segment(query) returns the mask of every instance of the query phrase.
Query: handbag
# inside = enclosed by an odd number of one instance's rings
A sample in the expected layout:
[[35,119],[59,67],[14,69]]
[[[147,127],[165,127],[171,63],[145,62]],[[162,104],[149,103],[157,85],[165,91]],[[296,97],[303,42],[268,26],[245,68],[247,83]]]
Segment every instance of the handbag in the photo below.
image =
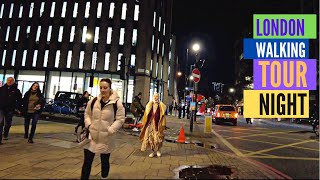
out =
[[84,127],[81,132],[77,139],[78,141],[79,146],[83,146],[87,144],[91,141],[89,138],[90,131],[89,130],[90,124],[88,128]]

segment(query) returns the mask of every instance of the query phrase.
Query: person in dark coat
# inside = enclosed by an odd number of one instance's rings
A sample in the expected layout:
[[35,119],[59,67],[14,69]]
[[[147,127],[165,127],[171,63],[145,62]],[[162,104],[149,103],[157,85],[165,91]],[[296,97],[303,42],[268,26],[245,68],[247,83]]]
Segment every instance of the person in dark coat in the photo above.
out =
[[80,121],[79,121],[77,126],[75,128],[75,132],[77,135],[78,129],[81,125],[82,129],[85,127],[84,118],[84,114],[87,104],[89,100],[89,95],[88,91],[84,91],[84,92],[81,98],[78,100],[77,105],[77,111],[79,118],[80,116]]
[[22,97],[20,90],[17,88],[17,84],[15,84],[15,79],[12,77],[8,77],[5,85],[1,87],[0,96],[1,101],[0,110],[0,146],[2,143],[2,134],[4,135],[3,139],[8,141],[9,131],[12,123],[12,119],[15,109],[17,109],[21,101]]
[[[23,115],[25,119],[24,128],[25,126],[25,130],[24,139],[28,139],[28,143],[34,143],[33,140],[35,133],[38,120],[43,110],[45,104],[45,100],[40,90],[38,82],[34,82],[30,88],[25,94],[22,101],[22,108],[21,108]],[[31,119],[32,119],[31,128],[30,135],[29,132],[29,128]]]
[[[131,111],[135,118],[135,120],[134,125],[135,125],[142,119],[145,109],[145,108],[142,104],[141,102],[142,94],[140,91],[137,96],[136,95],[130,107],[130,111]],[[134,126],[133,131],[139,131],[137,127],[135,127]]]

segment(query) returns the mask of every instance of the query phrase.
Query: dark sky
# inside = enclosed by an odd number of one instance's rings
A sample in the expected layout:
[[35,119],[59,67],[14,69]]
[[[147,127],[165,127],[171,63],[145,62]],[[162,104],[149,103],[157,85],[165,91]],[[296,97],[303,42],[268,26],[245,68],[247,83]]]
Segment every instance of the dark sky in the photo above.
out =
[[[233,83],[234,79],[234,44],[237,39],[243,42],[240,38],[246,28],[252,32],[253,20],[253,14],[297,14],[301,12],[300,8],[301,0],[223,0],[219,1],[215,0],[173,0],[172,33],[177,36],[178,58],[181,65],[181,71],[185,71],[187,45],[190,49],[193,41],[200,41],[202,46],[201,59],[206,59],[204,70],[201,71],[200,91],[207,95],[212,81],[227,83]],[[195,62],[194,54],[189,53],[189,65]],[[312,0],[304,0],[304,3],[312,3]],[[319,7],[319,2],[314,0],[316,7]]]

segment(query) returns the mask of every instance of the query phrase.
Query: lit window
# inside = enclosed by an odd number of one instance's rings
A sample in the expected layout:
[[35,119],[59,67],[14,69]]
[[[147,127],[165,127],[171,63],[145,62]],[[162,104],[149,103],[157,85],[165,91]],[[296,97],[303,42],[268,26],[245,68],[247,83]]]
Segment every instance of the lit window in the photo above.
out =
[[113,18],[114,12],[114,6],[115,8],[114,3],[115,2],[111,2],[110,4],[109,17],[109,18]]
[[39,41],[41,32],[41,26],[38,26],[36,37],[36,41]]
[[121,19],[124,20],[126,19],[126,17],[127,5],[128,4],[124,3],[123,2],[122,9]]
[[104,70],[109,70],[110,54],[108,51],[106,54],[105,52],[105,61]]
[[78,9],[78,3],[75,3],[74,7],[73,16],[75,19],[77,17]]
[[10,7],[9,19],[10,18],[12,18],[12,16],[14,4],[12,3]]
[[161,17],[159,17],[159,32],[161,29]]
[[162,47],[162,57],[164,54],[164,46],[165,44],[163,42]]
[[153,59],[151,59],[150,67],[150,71],[152,71],[153,67]]
[[158,62],[156,62],[156,77],[158,77]]
[[136,56],[137,55],[133,54],[131,56],[131,61],[130,65],[133,66],[135,66]]
[[112,28],[113,27],[108,27],[107,36],[107,44],[111,44]]
[[84,51],[81,51],[80,54],[79,65],[79,69],[83,69],[84,55]]
[[47,67],[48,59],[49,54],[49,50],[47,50],[45,51],[44,62],[43,67]]
[[124,38],[125,32],[125,28],[121,28],[120,31],[120,35],[119,44],[122,45],[124,44]]
[[157,55],[159,52],[160,44],[160,40],[158,38],[157,49]]
[[152,51],[154,48],[154,35],[152,35]]
[[15,66],[16,54],[16,50],[13,50],[12,58],[11,63],[12,66]]
[[5,41],[8,41],[10,31],[10,27],[9,25],[7,29]]
[[31,27],[29,26],[27,26],[27,28],[26,33],[29,34],[30,32]]
[[30,8],[29,14],[29,18],[32,18],[33,11],[34,7],[34,3],[32,1]]
[[97,14],[97,18],[101,18],[102,6],[102,2],[99,2],[98,5]]
[[22,18],[23,10],[23,6],[20,6],[19,14],[19,18]]
[[1,6],[0,14],[0,18],[2,18],[3,17],[4,5],[3,3]]
[[52,27],[53,26],[49,26],[48,30],[47,39],[48,43],[51,39]]
[[86,42],[87,32],[87,26],[85,26],[83,27],[82,38],[82,42],[85,43]]
[[59,67],[60,51],[61,50],[57,50],[56,52],[55,63],[54,67],[57,68]]
[[3,67],[5,63],[6,51],[6,50],[3,50],[2,64]]
[[139,5],[135,5],[134,16],[134,21],[138,21],[139,13]]
[[23,52],[22,65],[23,66],[25,66],[27,53],[27,50],[24,50]]
[[121,58],[123,54],[121,53],[119,53],[118,56],[117,70],[118,72],[121,68],[120,67],[121,62]]
[[163,34],[165,37],[165,22],[164,25],[163,30]]
[[43,2],[41,3],[40,12],[40,17],[42,17],[44,10],[45,2]]
[[63,2],[63,4],[61,16],[62,17],[64,18],[66,14],[67,2]]
[[96,63],[97,57],[97,53],[98,52],[94,51],[92,56],[92,60],[91,63],[92,61],[91,68],[92,69],[96,69]]
[[50,17],[54,17],[55,6],[56,2],[52,2],[51,10],[50,15]]
[[62,42],[63,30],[64,27],[62,26],[60,26],[59,30],[58,41],[61,42]]
[[133,29],[132,43],[132,46],[136,46],[137,42],[137,29]]
[[99,37],[99,29],[101,28],[97,27],[96,26],[95,31],[94,43],[98,43]]
[[74,40],[75,30],[75,26],[73,26],[71,27],[70,38],[70,42],[73,42]]
[[72,51],[68,51],[67,62],[67,68],[70,68],[71,66],[72,55]]
[[35,50],[34,53],[32,65],[32,67],[36,67],[37,58],[38,52],[38,50]]
[[15,36],[15,41],[18,41],[19,38],[20,26],[17,26],[16,37]]
[[153,27],[155,27],[156,19],[156,12],[154,12],[153,21]]
[[88,18],[89,17],[90,3],[91,2],[86,2],[85,16],[85,18]]

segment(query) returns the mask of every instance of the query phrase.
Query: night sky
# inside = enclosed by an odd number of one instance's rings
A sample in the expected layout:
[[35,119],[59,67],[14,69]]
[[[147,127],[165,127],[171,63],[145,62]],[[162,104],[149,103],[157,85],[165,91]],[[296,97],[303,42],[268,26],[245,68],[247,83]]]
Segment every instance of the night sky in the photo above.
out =
[[[210,95],[211,81],[221,82],[226,84],[234,82],[234,44],[236,40],[241,40],[241,36],[246,29],[252,32],[253,22],[253,14],[297,14],[301,13],[300,7],[301,3],[300,0],[223,0],[219,1],[215,0],[173,0],[172,33],[177,36],[178,57],[181,71],[185,73],[186,67],[186,51],[187,47],[191,48],[191,44],[195,41],[200,41],[202,48],[200,55],[200,59],[206,59],[199,86],[199,91],[206,96]],[[194,64],[195,60],[195,56],[190,52],[188,64]],[[181,80],[179,86],[181,89],[185,81]],[[304,0],[305,3],[312,3],[312,0]],[[319,1],[314,1],[317,5],[319,8]]]

